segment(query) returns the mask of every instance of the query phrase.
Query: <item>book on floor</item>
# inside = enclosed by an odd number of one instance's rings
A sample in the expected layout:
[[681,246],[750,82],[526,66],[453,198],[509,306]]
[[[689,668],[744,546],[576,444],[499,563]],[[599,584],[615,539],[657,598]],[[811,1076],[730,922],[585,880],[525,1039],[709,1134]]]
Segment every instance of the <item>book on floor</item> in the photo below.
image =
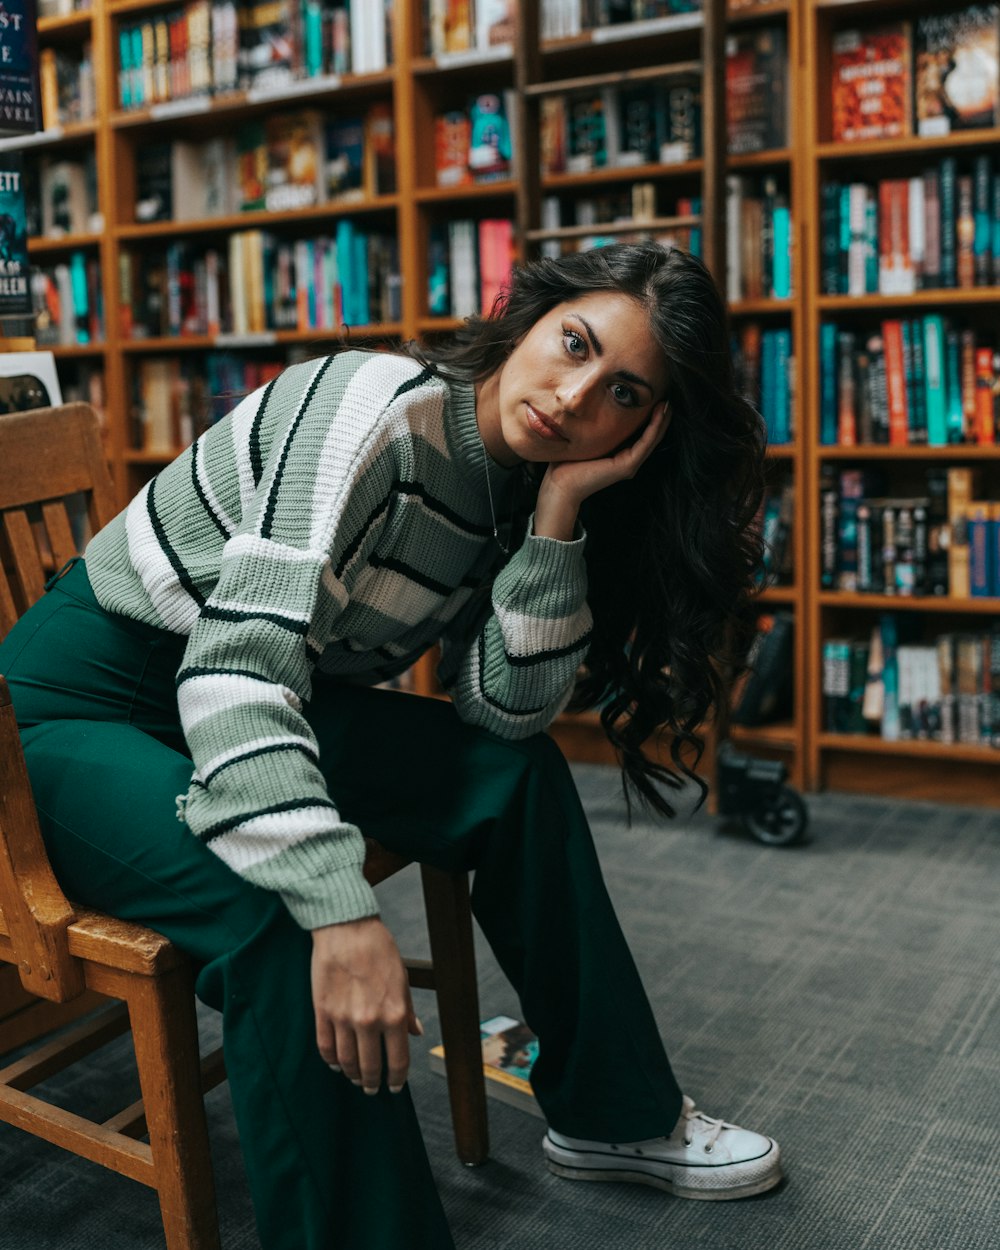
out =
[[[510,1016],[500,1015],[483,1021],[480,1026],[484,1076],[487,1094],[492,1097],[542,1118],[543,1114],[534,1097],[530,1084],[530,1074],[538,1053],[538,1040],[526,1025]],[[445,1051],[441,1044],[430,1049],[429,1060],[431,1070],[441,1075],[446,1073]]]

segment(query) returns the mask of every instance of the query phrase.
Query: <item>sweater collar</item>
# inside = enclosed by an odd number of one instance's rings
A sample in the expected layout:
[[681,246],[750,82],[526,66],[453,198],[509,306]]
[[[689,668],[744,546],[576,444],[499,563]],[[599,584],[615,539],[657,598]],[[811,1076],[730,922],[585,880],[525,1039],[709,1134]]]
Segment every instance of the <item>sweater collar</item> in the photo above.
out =
[[463,476],[478,492],[484,485],[484,460],[493,490],[503,490],[512,480],[515,467],[507,468],[494,461],[485,450],[477,425],[475,386],[470,380],[447,378],[451,400],[449,407],[450,413],[445,428],[448,445],[454,462]]

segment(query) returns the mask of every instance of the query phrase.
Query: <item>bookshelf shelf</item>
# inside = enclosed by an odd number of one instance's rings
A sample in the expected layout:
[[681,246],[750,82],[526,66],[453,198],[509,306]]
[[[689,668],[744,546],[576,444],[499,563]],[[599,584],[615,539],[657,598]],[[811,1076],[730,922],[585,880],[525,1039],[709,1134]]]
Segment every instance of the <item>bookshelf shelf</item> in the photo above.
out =
[[285,212],[257,211],[228,215],[224,217],[142,224],[124,224],[115,228],[114,235],[122,242],[150,241],[195,235],[226,234],[245,229],[297,226],[305,222],[319,224],[326,220],[344,216],[363,216],[397,211],[400,197],[393,195],[355,201],[333,200],[298,210]]
[[860,444],[852,446],[820,446],[817,450],[818,460],[876,460],[978,461],[995,462],[1000,460],[1000,446],[966,444],[942,446],[927,446],[923,445],[905,446]]
[[42,349],[52,351],[57,360],[62,359],[67,360],[97,358],[102,357],[107,348],[106,344],[101,341],[87,344],[71,344],[39,345]]
[[461,318],[441,317],[422,317],[417,320],[417,333],[451,333],[462,328],[464,322]]
[[414,193],[415,201],[422,204],[456,204],[468,200],[475,200],[509,198],[516,193],[516,183],[506,179],[501,181],[465,184],[452,187],[425,187],[417,188]]
[[994,747],[957,743],[949,744],[931,741],[905,739],[888,741],[873,735],[857,735],[821,733],[818,740],[821,747],[842,752],[876,753],[881,755],[909,757],[917,760],[960,761],[995,765],[1000,764],[1000,753]]
[[588,91],[598,87],[627,85],[642,81],[658,81],[674,77],[688,78],[701,74],[701,61],[674,62],[666,65],[647,66],[539,83],[529,84],[524,91],[525,97],[541,97],[571,93],[577,91]]
[[592,236],[604,236],[662,230],[700,224],[701,216],[674,216],[669,217],[594,223],[582,226],[572,226],[526,231],[526,238],[530,241],[569,239],[580,239]]
[[112,111],[108,124],[116,131],[143,129],[164,129],[193,124],[202,127],[208,119],[252,118],[285,106],[292,108],[318,107],[325,104],[355,101],[386,94],[392,89],[395,79],[392,71],[380,71],[367,74],[328,75],[262,91],[239,91],[216,95],[192,95],[142,108]]
[[871,594],[855,594],[844,592],[827,591],[818,593],[819,606],[852,609],[931,612],[938,613],[975,614],[995,616],[1000,612],[1000,599],[988,597],[959,598],[950,596],[902,596]]
[[741,4],[730,4],[727,8],[726,16],[727,24],[736,26],[754,22],[788,16],[791,6],[788,0],[765,0],[761,3]]
[[791,148],[780,148],[748,153],[732,154],[727,156],[727,168],[734,171],[759,168],[768,168],[786,165],[791,162],[793,154]]
[[93,143],[97,133],[97,121],[91,120],[75,123],[69,123],[27,135],[17,135],[0,138],[0,151],[58,148],[79,146]]
[[38,18],[37,26],[39,37],[44,44],[74,44],[82,42],[90,35],[92,23],[92,11],[88,9],[65,15]]
[[732,723],[729,727],[729,736],[733,741],[744,745],[759,744],[772,748],[791,750],[797,749],[798,733],[795,722],[779,722],[779,723],[754,726],[746,726]]
[[123,353],[132,355],[178,351],[231,350],[256,350],[263,346],[327,344],[343,341],[346,333],[354,341],[398,339],[402,332],[401,323],[393,322],[343,328],[315,328],[303,331],[295,330],[269,330],[238,335],[233,334],[211,335],[186,335],[166,337],[152,337],[123,340],[120,346]]
[[873,294],[860,296],[834,295],[822,295],[817,298],[816,305],[820,312],[843,312],[854,314],[870,311],[912,308],[928,308],[983,305],[995,305],[1000,299],[1000,287],[979,287],[936,289],[916,292],[909,295],[887,295]]
[[766,604],[781,605],[785,604],[789,605],[797,603],[799,596],[799,591],[795,586],[785,585],[769,585],[760,589],[756,596],[758,602]]
[[769,444],[767,448],[767,454],[768,458],[776,460],[793,460],[798,454],[795,444]]
[[922,157],[932,153],[967,148],[980,148],[1000,144],[1000,128],[984,128],[973,130],[962,131],[940,136],[909,136],[893,139],[858,141],[847,143],[823,142],[816,145],[815,154],[818,159],[827,162],[852,161],[859,158],[877,158],[882,159],[918,155]]
[[37,236],[28,240],[28,249],[30,255],[39,255],[60,254],[71,251],[96,248],[100,245],[103,236],[98,234],[79,234],[77,235],[51,236]]
[[656,163],[632,166],[606,166],[583,173],[564,173],[547,175],[540,181],[543,191],[554,192],[611,183],[633,183],[637,181],[677,178],[696,178],[701,176],[704,170],[704,163],[701,159],[671,164]]
[[487,49],[475,49],[460,52],[439,54],[435,56],[421,56],[411,60],[411,70],[414,75],[419,77],[462,74],[470,70],[479,70],[496,66],[508,69],[513,65],[513,53],[510,45],[499,45],[495,48]]
[[613,44],[627,44],[665,35],[700,30],[704,24],[703,15],[699,12],[671,15],[652,19],[584,30],[580,35],[565,39],[541,41],[540,51],[543,56]]

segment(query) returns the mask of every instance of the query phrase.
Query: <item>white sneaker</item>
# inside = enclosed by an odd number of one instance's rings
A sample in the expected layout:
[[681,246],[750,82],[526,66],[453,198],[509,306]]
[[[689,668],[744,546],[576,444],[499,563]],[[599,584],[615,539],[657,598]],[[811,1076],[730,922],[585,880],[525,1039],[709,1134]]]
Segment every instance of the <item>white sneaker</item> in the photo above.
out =
[[549,1129],[542,1143],[549,1170],[566,1179],[594,1181],[624,1181],[651,1185],[682,1197],[710,1200],[724,1200],[745,1197],[769,1190],[782,1179],[779,1146],[773,1139],[708,1116],[697,1110],[692,1100],[685,1095],[680,1120],[669,1136],[629,1143],[609,1144],[571,1138]]

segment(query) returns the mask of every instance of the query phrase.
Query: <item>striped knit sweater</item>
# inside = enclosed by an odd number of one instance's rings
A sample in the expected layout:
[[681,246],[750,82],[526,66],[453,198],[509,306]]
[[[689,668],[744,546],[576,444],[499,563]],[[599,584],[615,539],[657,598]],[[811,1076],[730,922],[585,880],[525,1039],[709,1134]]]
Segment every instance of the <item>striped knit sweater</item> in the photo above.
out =
[[[319,767],[317,744],[303,709],[311,697],[313,670],[371,684],[402,671],[437,640],[442,644],[441,676],[462,719],[512,739],[546,728],[568,699],[591,630],[581,539],[566,543],[530,534],[500,571],[484,474],[489,471],[496,501],[503,499],[509,473],[483,458],[472,384],[442,377],[405,356],[352,351],[288,368],[272,383],[249,396],[159,475],[87,547],[89,580],[102,607],[188,637],[177,685],[180,719],[195,767],[189,791],[178,799],[179,818],[243,878],[280,894],[298,923],[307,929],[378,913],[374,897],[362,875],[363,839],[359,830],[341,819]],[[492,604],[472,592],[492,582]]]

